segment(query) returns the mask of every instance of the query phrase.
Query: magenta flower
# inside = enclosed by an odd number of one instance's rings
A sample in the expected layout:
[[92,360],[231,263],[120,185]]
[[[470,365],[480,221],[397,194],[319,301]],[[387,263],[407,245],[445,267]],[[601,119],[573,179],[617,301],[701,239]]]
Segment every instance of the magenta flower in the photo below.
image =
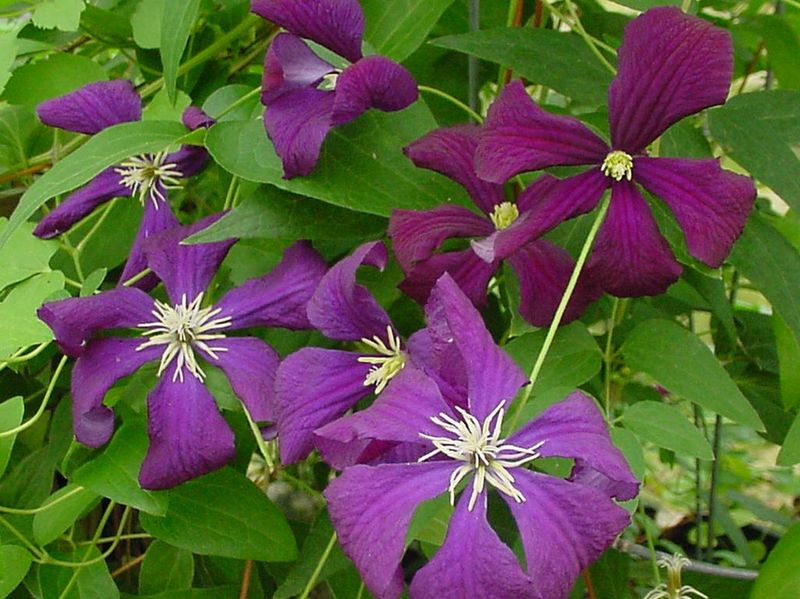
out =
[[[206,289],[234,241],[182,246],[179,242],[219,218],[213,216],[188,227],[177,227],[148,239],[144,249],[148,265],[164,283],[169,301],[156,301],[139,289],[120,287],[94,296],[62,300],[44,305],[37,314],[52,329],[63,352],[77,359],[72,375],[73,426],[77,441],[95,448],[107,443],[114,429],[114,412],[103,404],[103,397],[116,381],[135,372],[146,363],[157,362],[159,381],[147,398],[150,445],[139,475],[140,484],[147,489],[165,489],[223,466],[235,456],[234,437],[203,382],[205,375],[203,362],[221,370],[255,422],[274,421],[273,382],[280,358],[271,347],[257,337],[228,335],[235,330],[258,326],[283,327],[293,329],[309,328],[304,308],[326,268],[323,259],[304,241],[287,249],[281,262],[268,274],[229,291],[211,306],[204,302]],[[109,329],[136,329],[136,337],[98,336]]]
[[[181,179],[194,175],[204,167],[208,154],[204,148],[195,146],[183,146],[176,152],[134,156],[122,163],[104,170],[85,186],[74,192],[37,224],[34,233],[37,237],[48,239],[65,232],[104,203],[116,197],[137,196],[143,207],[143,219],[121,277],[125,281],[145,269],[145,259],[142,247],[148,237],[179,224],[167,200],[168,189],[179,187]],[[141,100],[131,83],[125,80],[93,82],[73,92],[41,103],[36,110],[42,123],[72,132],[93,135],[112,125],[140,120],[142,112]],[[189,107],[183,114],[184,125],[191,130],[210,126],[214,122],[197,107]],[[137,286],[144,288],[152,287],[158,280],[150,275],[141,280]]]
[[[416,83],[408,71],[398,64],[382,56],[363,56],[361,49],[364,27],[364,14],[358,0],[252,0],[252,12],[288,30],[275,37],[266,55],[262,89],[262,102],[267,108],[264,118],[265,127],[283,164],[285,178],[308,175],[316,166],[324,139],[332,128],[350,122],[371,108],[387,111],[398,111],[412,104],[418,95]],[[333,51],[352,64],[341,70],[317,56],[301,38],[310,39]]]
[[609,90],[610,146],[575,118],[550,114],[537,106],[527,95],[521,82],[510,84],[491,107],[476,156],[477,175],[489,181],[502,182],[515,174],[555,166],[592,165],[589,170],[559,182],[526,225],[537,236],[568,219],[594,209],[606,189],[611,188],[611,204],[587,267],[609,293],[620,296],[659,295],[682,273],[637,184],[668,204],[685,235],[690,254],[713,268],[720,266],[743,229],[756,196],[752,180],[722,169],[718,159],[649,158],[645,148],[675,122],[710,106],[725,103],[732,75],[732,46],[728,32],[672,7],[652,8],[626,25],[619,53],[619,71]]
[[[389,226],[394,251],[406,275],[399,288],[421,303],[426,301],[434,284],[447,271],[476,306],[485,305],[488,282],[503,261],[507,259],[520,281],[520,314],[535,326],[547,326],[553,318],[575,264],[569,253],[549,242],[532,236],[525,224],[558,180],[550,175],[540,177],[516,203],[506,201],[502,185],[481,180],[475,175],[474,162],[480,131],[477,126],[466,125],[435,130],[405,148],[405,152],[418,167],[431,169],[453,179],[464,187],[483,215],[455,205],[444,205],[428,211],[393,210]],[[562,322],[568,322],[580,316],[588,305],[602,294],[599,286],[585,276],[580,279]],[[433,253],[450,238],[475,238],[470,249],[440,253]]]
[[[501,429],[509,403],[527,379],[506,354],[494,344],[478,313],[448,274],[443,276],[432,292],[428,308],[429,327],[438,331],[436,343],[448,343],[457,349],[466,368],[466,389],[459,406],[445,400],[434,380],[410,366],[397,376],[371,407],[348,418],[355,433],[389,442],[419,445],[420,450],[414,462],[351,466],[324,491],[331,518],[345,553],[354,561],[367,587],[379,599],[395,599],[403,590],[402,560],[407,527],[418,504],[447,492],[455,508],[443,546],[410,582],[411,599],[566,599],[578,573],[601,555],[629,522],[629,515],[610,498],[629,499],[638,493],[638,484],[621,454],[611,443],[603,417],[592,399],[577,391],[506,438]],[[525,571],[512,551],[499,538],[486,520],[488,491],[495,490],[507,504],[517,524],[528,566]],[[525,468],[539,458],[556,456],[576,460],[571,476],[566,480]]]

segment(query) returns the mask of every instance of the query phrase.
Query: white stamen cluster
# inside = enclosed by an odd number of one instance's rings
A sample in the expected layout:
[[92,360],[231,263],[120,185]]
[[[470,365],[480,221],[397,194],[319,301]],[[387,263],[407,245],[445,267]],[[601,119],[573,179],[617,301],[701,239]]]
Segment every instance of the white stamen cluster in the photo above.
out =
[[165,163],[168,152],[164,151],[157,154],[147,154],[135,156],[122,163],[114,171],[121,176],[120,184],[132,190],[133,195],[138,195],[142,206],[148,197],[157,210],[159,207],[159,201],[165,202],[166,198],[161,189],[175,189],[180,188],[180,180],[183,175],[177,168],[175,163]]
[[387,325],[387,335],[388,345],[376,335],[372,339],[362,338],[360,341],[375,351],[380,356],[362,356],[358,358],[358,362],[374,365],[365,378],[363,385],[367,386],[376,385],[375,394],[379,394],[386,386],[390,380],[396,376],[405,366],[406,356],[402,349],[399,335],[395,335],[391,327]]
[[544,445],[544,440],[528,448],[505,443],[505,439],[500,437],[503,422],[505,401],[502,401],[487,417],[482,424],[472,415],[460,407],[455,407],[463,419],[459,421],[444,412],[431,418],[432,422],[455,437],[441,437],[420,433],[420,437],[432,442],[435,449],[417,460],[421,462],[427,460],[441,453],[451,458],[465,463],[454,471],[450,478],[449,490],[451,506],[455,504],[455,494],[457,486],[468,474],[475,472],[472,491],[468,506],[469,512],[473,509],[479,495],[483,492],[486,482],[519,503],[525,502],[526,498],[514,485],[515,479],[508,469],[522,466],[540,457],[538,450]]
[[490,216],[490,218],[497,230],[502,230],[507,228],[516,221],[519,216],[519,211],[517,206],[510,202],[503,202],[495,206],[494,210]]
[[137,351],[150,347],[165,345],[157,375],[161,375],[173,361],[177,360],[173,381],[184,380],[184,368],[201,381],[205,379],[205,374],[198,363],[194,351],[195,346],[216,360],[220,359],[216,353],[227,351],[226,347],[211,347],[207,342],[225,337],[225,335],[214,332],[231,326],[231,317],[214,318],[222,309],[212,307],[200,308],[204,293],[200,293],[193,301],[187,304],[187,296],[183,294],[181,303],[173,306],[157,301],[155,310],[151,311],[157,320],[153,322],[137,325],[147,330],[142,333],[150,339],[136,347]]
[[603,174],[617,181],[621,181],[624,178],[631,182],[632,176],[633,160],[632,156],[622,151],[612,151],[606,157],[601,167]]
[[692,596],[702,599],[708,599],[707,595],[702,593],[689,585],[682,585],[681,576],[681,571],[683,567],[691,563],[687,558],[680,554],[676,554],[665,558],[660,558],[657,562],[658,565],[667,569],[668,575],[668,579],[667,583],[663,583],[647,594],[644,599],[692,599]]

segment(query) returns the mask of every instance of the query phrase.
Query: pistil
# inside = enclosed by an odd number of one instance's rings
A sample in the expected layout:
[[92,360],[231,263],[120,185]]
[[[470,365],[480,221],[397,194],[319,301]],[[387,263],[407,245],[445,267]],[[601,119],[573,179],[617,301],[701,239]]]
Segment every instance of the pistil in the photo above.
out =
[[402,350],[400,337],[394,333],[391,326],[387,326],[387,335],[388,345],[376,335],[372,339],[362,338],[361,341],[380,355],[376,356],[362,356],[358,358],[358,362],[374,365],[365,378],[363,385],[367,386],[376,385],[375,394],[381,393],[391,379],[395,377],[405,366],[406,355]]
[[120,184],[132,190],[133,195],[138,195],[142,206],[148,197],[157,210],[160,202],[165,202],[166,198],[162,190],[180,188],[180,180],[183,175],[176,167],[176,163],[166,163],[167,151],[156,154],[145,154],[132,157],[115,168],[115,172],[121,176]]
[[495,226],[496,230],[502,230],[507,228],[517,220],[519,216],[519,210],[515,204],[506,201],[495,206],[494,210],[490,216],[491,220]]
[[624,178],[631,182],[632,176],[633,160],[632,156],[622,151],[617,150],[609,153],[602,164],[601,169],[604,175],[620,182]]
[[644,599],[692,599],[692,597],[696,597],[700,599],[708,599],[707,595],[688,585],[682,585],[681,572],[683,567],[691,563],[684,555],[676,554],[665,558],[660,558],[657,562],[658,566],[667,568],[667,584],[663,583],[647,594]]

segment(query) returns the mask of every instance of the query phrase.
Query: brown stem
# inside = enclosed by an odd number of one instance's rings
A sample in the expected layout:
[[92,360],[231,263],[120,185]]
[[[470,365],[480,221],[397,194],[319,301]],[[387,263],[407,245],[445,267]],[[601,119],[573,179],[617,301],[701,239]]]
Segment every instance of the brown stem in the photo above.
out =
[[533,23],[533,27],[537,28],[541,27],[542,20],[543,14],[543,0],[536,0],[535,3],[534,16]]
[[38,173],[44,171],[52,166],[52,162],[43,162],[41,163],[35,164],[22,170],[0,176],[0,184],[8,182],[26,176]]
[[253,564],[253,560],[246,560],[242,579],[242,583],[240,592],[239,599],[247,599],[249,592],[250,583],[252,571]]
[[588,569],[584,569],[582,572],[582,576],[586,587],[587,594],[589,599],[597,599],[597,597],[593,585],[590,573]]
[[[518,0],[516,1],[514,17],[512,25],[514,27],[520,27],[522,23],[523,14],[524,10],[524,0]],[[512,76],[512,68],[507,68],[504,75],[504,82],[506,85],[511,82]],[[541,0],[537,0],[537,4],[538,2]]]
[[744,74],[743,79],[738,91],[738,95],[742,93],[750,76],[754,72],[756,64],[757,64],[764,49],[765,45],[763,40],[759,42],[751,60],[747,65]]
[[112,578],[116,578],[122,574],[136,567],[142,563],[145,559],[145,555],[143,554],[138,556],[127,563],[121,566],[110,574]]

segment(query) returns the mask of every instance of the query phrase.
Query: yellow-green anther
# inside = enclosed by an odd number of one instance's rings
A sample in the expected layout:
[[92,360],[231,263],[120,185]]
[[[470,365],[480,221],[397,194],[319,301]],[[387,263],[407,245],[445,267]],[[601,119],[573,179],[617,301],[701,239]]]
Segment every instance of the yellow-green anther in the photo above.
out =
[[519,211],[516,205],[510,202],[502,202],[496,206],[490,217],[494,225],[497,230],[502,230],[507,228],[516,221],[519,216]]
[[601,167],[603,174],[617,181],[621,181],[625,177],[629,182],[632,178],[633,159],[632,156],[622,151],[612,151],[606,157]]

